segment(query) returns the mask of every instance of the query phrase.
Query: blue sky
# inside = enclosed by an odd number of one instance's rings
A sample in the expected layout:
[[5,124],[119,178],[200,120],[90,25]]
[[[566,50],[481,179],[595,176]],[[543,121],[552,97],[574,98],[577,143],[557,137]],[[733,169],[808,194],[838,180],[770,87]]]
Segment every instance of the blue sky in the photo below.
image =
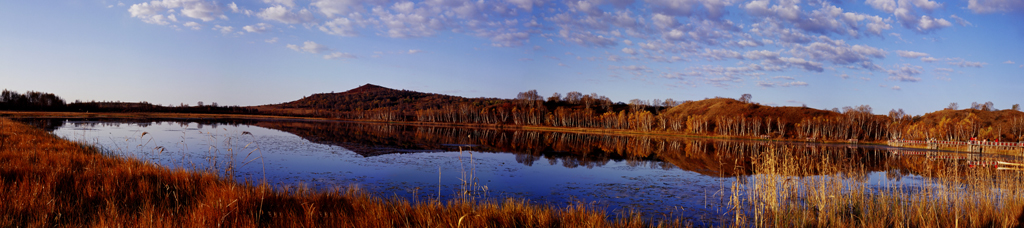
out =
[[992,101],[1001,110],[1024,101],[1024,1],[1008,0],[933,1],[929,0],[752,0],[598,0],[566,1],[530,0],[485,1],[479,0],[268,0],[246,1],[181,0],[139,1],[58,1],[1,1],[0,10],[0,88],[23,92],[29,90],[55,93],[69,100],[145,101],[167,105],[217,102],[222,105],[258,105],[291,101],[313,93],[340,92],[368,83],[394,88],[472,97],[512,98],[521,91],[535,89],[544,96],[575,91],[605,95],[616,101],[665,99],[696,100],[718,96],[735,98],[747,92],[757,103],[780,106],[806,106],[823,109],[868,104],[877,115],[899,107],[914,115],[942,109],[955,101],[964,109],[974,102]]

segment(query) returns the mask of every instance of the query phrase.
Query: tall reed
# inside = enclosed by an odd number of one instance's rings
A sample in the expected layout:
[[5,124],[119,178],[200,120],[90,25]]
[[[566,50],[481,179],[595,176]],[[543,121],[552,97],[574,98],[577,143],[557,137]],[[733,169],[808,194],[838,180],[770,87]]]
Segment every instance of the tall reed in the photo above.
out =
[[818,161],[807,161],[790,153],[788,147],[774,147],[753,155],[753,170],[756,174],[749,177],[738,177],[731,187],[730,205],[733,209],[735,224],[741,226],[774,227],[1018,227],[1022,225],[1024,202],[1024,175],[1018,171],[1001,171],[989,167],[969,168],[956,161],[935,161],[926,163],[928,172],[920,183],[890,180],[899,183],[881,184],[870,183],[867,172],[862,169],[838,170],[836,160],[826,156]]

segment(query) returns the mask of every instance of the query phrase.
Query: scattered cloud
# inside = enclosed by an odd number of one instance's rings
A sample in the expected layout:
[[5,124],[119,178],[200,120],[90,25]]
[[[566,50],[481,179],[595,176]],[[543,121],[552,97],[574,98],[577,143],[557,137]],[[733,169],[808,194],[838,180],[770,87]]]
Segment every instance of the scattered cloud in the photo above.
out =
[[897,91],[901,90],[901,87],[899,86],[894,86],[893,85],[892,90],[897,90]]
[[1015,62],[1011,60],[1008,60],[1002,63],[1006,64],[1015,64]]
[[270,20],[279,22],[287,24],[292,24],[308,23],[316,21],[313,15],[308,9],[302,9],[297,12],[293,12],[289,9],[281,5],[277,5],[263,9],[263,10],[256,14],[260,18],[266,20]]
[[276,37],[270,39],[264,40],[264,42],[273,44],[274,43],[275,43],[280,39]]
[[975,13],[985,13],[1008,12],[1024,12],[1024,1],[1014,0],[969,0],[967,8],[971,10]]
[[315,43],[316,42],[311,41],[307,41],[303,43],[303,46],[300,46],[292,44],[287,44],[286,47],[299,52],[305,52],[314,54],[318,54],[330,50],[329,48],[323,45]]
[[899,56],[905,58],[919,58],[928,56],[928,54],[919,52],[909,51],[902,50],[898,50],[896,51]]
[[206,22],[218,19],[226,19],[221,8],[216,3],[203,0],[163,0],[161,1],[153,1],[134,4],[127,10],[131,16],[140,19],[144,22],[152,24],[167,25],[173,22],[177,22],[177,18],[173,12],[177,11],[181,15]]
[[807,83],[802,81],[784,82],[786,83],[775,82],[771,82],[761,81],[757,83],[758,86],[763,87],[767,87],[769,88],[778,86],[779,87],[783,87],[806,86],[810,85]]
[[988,64],[989,63],[967,61],[963,59],[959,58],[947,58],[947,64],[966,68],[967,67],[971,67],[982,68],[983,66]]
[[411,54],[415,54],[424,52],[423,50],[415,49],[411,49],[406,53]]
[[219,31],[223,34],[229,34],[233,32],[234,30],[235,29],[231,26],[226,26],[216,25],[211,29]]
[[892,80],[906,82],[917,82],[921,80],[921,78],[913,76],[921,74],[923,67],[919,66],[914,66],[909,64],[905,64],[901,66],[895,66],[894,69],[887,70],[887,73],[891,76],[887,79]]
[[271,25],[264,23],[256,23],[258,24],[244,26],[243,29],[244,30],[251,33],[263,33],[265,32],[272,27]]
[[324,59],[353,59],[358,58],[354,55],[349,53],[335,52],[333,52],[329,54],[323,56]]
[[956,15],[951,15],[950,18],[954,20],[954,22],[961,26],[973,26],[973,24],[962,18]]
[[191,21],[183,24],[183,26],[187,27],[193,30],[199,30],[203,27],[198,23],[193,21]]

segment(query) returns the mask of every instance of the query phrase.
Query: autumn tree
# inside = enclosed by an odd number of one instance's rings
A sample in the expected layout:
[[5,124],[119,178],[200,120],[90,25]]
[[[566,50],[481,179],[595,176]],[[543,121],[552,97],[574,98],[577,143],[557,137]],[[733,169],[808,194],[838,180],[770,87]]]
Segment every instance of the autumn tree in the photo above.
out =
[[583,96],[583,94],[579,92],[575,91],[571,91],[566,94],[564,101],[571,104],[579,104]]
[[551,97],[548,98],[548,102],[551,103],[556,103],[561,101],[562,96],[560,93],[556,92],[554,93],[553,93]]
[[740,97],[739,101],[743,103],[750,103],[752,98],[752,95],[750,94],[744,94]]
[[516,99],[522,106],[532,108],[536,108],[537,106],[537,102],[543,100],[543,97],[539,95],[538,94],[536,90],[530,90],[525,92],[521,92],[517,95]]

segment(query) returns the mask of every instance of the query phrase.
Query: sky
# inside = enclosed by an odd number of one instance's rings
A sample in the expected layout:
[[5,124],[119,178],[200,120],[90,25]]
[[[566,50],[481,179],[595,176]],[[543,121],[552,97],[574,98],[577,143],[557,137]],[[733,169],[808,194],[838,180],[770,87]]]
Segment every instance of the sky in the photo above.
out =
[[754,102],[775,106],[807,106],[821,110],[869,104],[877,115],[899,108],[919,116],[958,103],[960,108],[991,101],[1001,110],[1024,101],[1024,1],[1016,0],[584,0],[559,1],[541,0],[255,0],[251,1],[199,0],[119,1],[109,0],[55,0],[51,1],[0,1],[0,89],[50,92],[70,101],[143,101],[165,105],[212,103],[246,106],[288,102],[315,93],[341,92],[369,83],[392,88],[470,97],[514,98],[519,92],[535,89],[543,96],[574,91],[607,96],[614,101],[672,99],[680,101],[751,94]]

